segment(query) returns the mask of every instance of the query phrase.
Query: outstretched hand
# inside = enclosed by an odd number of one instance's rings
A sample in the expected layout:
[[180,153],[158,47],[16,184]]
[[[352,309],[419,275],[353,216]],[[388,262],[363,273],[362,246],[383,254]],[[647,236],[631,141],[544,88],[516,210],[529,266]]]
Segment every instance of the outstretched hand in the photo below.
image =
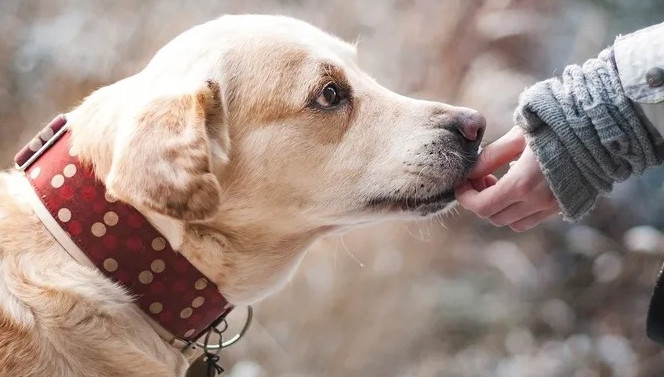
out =
[[[477,163],[466,182],[456,189],[456,198],[463,207],[486,219],[495,226],[508,226],[513,230],[519,232],[530,229],[546,220],[559,212],[559,206],[542,172],[538,161],[526,141],[521,128],[513,127],[508,133],[482,150]],[[491,174],[499,168],[511,162],[511,167],[499,180]]]

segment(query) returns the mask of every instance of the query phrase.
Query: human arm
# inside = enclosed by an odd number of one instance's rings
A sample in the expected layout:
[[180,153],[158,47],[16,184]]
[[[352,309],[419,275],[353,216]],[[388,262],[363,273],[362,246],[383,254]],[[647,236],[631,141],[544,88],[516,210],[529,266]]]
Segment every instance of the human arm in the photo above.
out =
[[[566,68],[561,79],[555,78],[537,83],[522,93],[514,117],[516,127],[501,139],[483,150],[479,162],[467,181],[455,192],[461,205],[499,226],[507,225],[519,231],[528,229],[560,211],[567,220],[576,221],[589,212],[600,195],[610,192],[614,183],[625,180],[632,174],[641,174],[647,167],[663,163],[663,138],[655,127],[662,129],[662,122],[648,112],[649,107],[663,101],[663,82],[652,84],[646,74],[652,69],[663,69],[662,24],[616,39],[612,49],[605,49],[597,59],[591,59],[581,66],[572,65]],[[498,182],[489,174],[519,156],[518,160]]]

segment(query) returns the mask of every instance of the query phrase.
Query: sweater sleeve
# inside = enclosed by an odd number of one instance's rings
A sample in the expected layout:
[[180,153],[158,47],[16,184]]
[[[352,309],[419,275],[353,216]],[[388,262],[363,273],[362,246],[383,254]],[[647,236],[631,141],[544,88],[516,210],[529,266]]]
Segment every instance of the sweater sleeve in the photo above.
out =
[[542,171],[557,199],[566,220],[577,221],[588,213],[600,195],[610,193],[614,182],[624,181],[632,174],[640,174],[648,167],[661,164],[663,160],[663,138],[656,132],[649,132],[642,119],[623,89],[610,49],[606,49],[597,59],[588,60],[581,66],[574,65],[566,67],[561,78],[553,78],[540,82],[525,90],[520,96],[519,105],[514,114],[515,123],[525,131],[530,146],[539,160]]
[[663,79],[664,57],[664,42],[663,23],[655,25],[630,34],[618,37],[613,45],[613,57],[619,77],[626,95],[633,101],[637,110],[651,132],[658,131],[663,134],[664,130],[664,113],[663,109],[664,91]]

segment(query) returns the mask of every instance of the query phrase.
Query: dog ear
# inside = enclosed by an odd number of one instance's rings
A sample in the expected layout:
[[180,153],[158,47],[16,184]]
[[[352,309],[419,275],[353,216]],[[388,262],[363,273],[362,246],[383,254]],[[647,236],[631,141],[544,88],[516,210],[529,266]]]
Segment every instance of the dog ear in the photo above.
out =
[[216,83],[210,81],[191,92],[154,99],[143,106],[128,129],[117,136],[110,171],[105,180],[106,187],[110,194],[135,206],[149,209],[174,218],[187,221],[202,220],[212,217],[219,206],[221,191],[217,178],[213,173],[214,165],[227,162],[227,152],[229,148],[229,137],[225,126],[221,99],[220,88]]

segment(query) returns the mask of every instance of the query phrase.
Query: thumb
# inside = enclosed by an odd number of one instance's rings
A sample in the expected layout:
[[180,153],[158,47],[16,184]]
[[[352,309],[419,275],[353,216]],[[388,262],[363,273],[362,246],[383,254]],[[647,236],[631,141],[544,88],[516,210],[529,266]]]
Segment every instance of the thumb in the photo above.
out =
[[478,157],[478,161],[469,175],[469,178],[477,178],[482,177],[491,173],[515,159],[520,155],[525,147],[525,138],[521,129],[517,127],[513,127],[510,131],[483,149]]

